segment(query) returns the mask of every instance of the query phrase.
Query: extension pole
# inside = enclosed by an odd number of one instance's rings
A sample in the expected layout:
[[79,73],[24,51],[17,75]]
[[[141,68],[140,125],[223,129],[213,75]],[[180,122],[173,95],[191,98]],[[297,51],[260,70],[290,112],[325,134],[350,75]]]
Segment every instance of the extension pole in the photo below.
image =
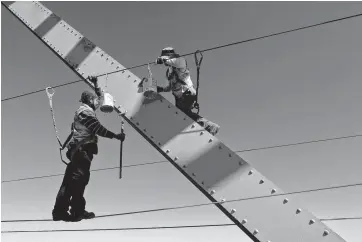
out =
[[[122,177],[122,173],[123,159],[122,160],[123,154],[123,141],[121,141],[120,144],[120,160],[119,175],[119,179],[123,178]],[[122,119],[122,125],[121,132],[123,135],[124,131],[123,127],[124,123]]]

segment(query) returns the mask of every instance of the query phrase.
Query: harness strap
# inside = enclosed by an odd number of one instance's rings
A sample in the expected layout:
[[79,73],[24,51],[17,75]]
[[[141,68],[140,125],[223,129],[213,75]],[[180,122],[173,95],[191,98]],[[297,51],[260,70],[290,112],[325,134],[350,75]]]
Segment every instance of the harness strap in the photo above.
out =
[[[62,153],[61,153],[62,151],[73,135],[74,131],[73,126],[72,127],[72,131],[70,135],[68,137],[65,143],[63,145],[62,142],[60,140],[58,133],[58,131],[56,127],[56,124],[54,112],[52,102],[52,98],[55,92],[53,88],[51,87],[47,87],[45,90],[49,99],[50,110],[51,110],[53,122],[54,130],[55,128],[56,137],[60,147],[59,149],[61,160],[64,164],[68,165],[68,163],[67,162],[63,160]],[[49,89],[52,89],[53,92],[51,93],[50,94]]]
[[[196,66],[197,68],[197,81],[196,96],[196,100],[194,106],[195,109],[197,109],[197,113],[198,115],[200,111],[200,107],[198,101],[199,86],[199,82],[200,68],[203,58],[203,56],[201,52],[202,51],[197,50],[194,55],[195,59]],[[199,53],[201,57],[200,59],[198,59],[197,54]]]

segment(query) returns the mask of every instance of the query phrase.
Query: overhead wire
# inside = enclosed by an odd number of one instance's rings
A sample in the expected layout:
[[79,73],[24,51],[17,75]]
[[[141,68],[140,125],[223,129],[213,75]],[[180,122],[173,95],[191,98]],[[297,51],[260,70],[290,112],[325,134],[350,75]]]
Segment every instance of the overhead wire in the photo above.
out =
[[[207,52],[209,51],[227,47],[240,44],[254,41],[271,37],[285,34],[297,31],[315,27],[331,23],[345,20],[362,16],[362,12],[358,14],[352,15],[323,22],[311,25],[309,25],[293,29],[275,33],[270,34],[253,38],[236,42],[231,43],[223,45],[219,45],[214,47],[201,50],[198,51],[201,52]],[[97,75],[97,77],[101,77],[107,75],[117,73],[122,71],[129,70],[141,67],[147,66],[151,64],[156,64],[153,62],[151,63],[147,63],[134,66],[128,68],[124,68],[119,70],[108,72],[103,74]],[[44,88],[39,90],[30,92],[15,96],[3,99],[0,101],[6,101],[21,97],[28,95],[34,94],[40,92],[44,90]],[[83,81],[82,79],[63,84],[55,86],[52,88],[56,88],[58,87],[72,84]],[[195,54],[193,53],[195,52],[179,55],[182,57]]]
[[[190,225],[168,226],[158,226],[142,227],[110,228],[106,228],[84,229],[67,229],[45,230],[2,230],[1,233],[39,233],[60,232],[87,232],[110,231],[122,231],[143,230],[147,230],[170,229],[175,229],[196,228],[219,227],[236,226],[236,224],[232,223],[224,223],[222,224],[206,224]],[[327,221],[350,220],[361,220],[362,218],[362,217],[353,217],[349,218],[340,218],[322,219],[319,220],[323,221]]]
[[[316,140],[306,141],[296,143],[292,143],[280,145],[262,147],[249,149],[239,150],[233,152],[240,153],[255,151],[269,149],[279,148],[291,146],[295,146],[313,143],[326,142],[335,140],[348,139],[353,138],[362,137],[362,134],[357,134],[355,135],[343,136]],[[22,181],[29,180],[40,179],[44,178],[60,176],[65,175],[60,173],[59,174],[55,174],[40,176],[24,178],[15,179],[2,181],[1,183],[6,183]],[[149,165],[157,164],[162,163],[168,163],[168,161],[156,161],[154,162],[149,162],[131,165],[127,165],[123,166],[126,168],[129,167],[133,167]],[[91,172],[95,172],[99,171],[108,170],[119,169],[119,167],[108,167],[110,168],[105,168],[95,169],[91,170]]]
[[174,229],[191,228],[195,228],[216,227],[235,226],[235,224],[234,224],[228,223],[230,224],[209,224],[191,225],[171,226],[159,226],[147,227],[115,228],[106,228],[86,229],[74,229],[70,230],[66,229],[60,230],[31,230],[5,231],[0,232],[2,233],[21,233],[42,232],[40,233],[49,232],[84,232],[105,231],[120,231],[141,230],[146,230],[167,229]]
[[[130,212],[116,213],[101,215],[96,216],[96,218],[100,218],[111,217],[131,215],[136,214],[140,214],[156,212],[165,211],[176,210],[190,208],[206,206],[214,205],[224,203],[236,202],[266,198],[297,194],[307,193],[320,191],[340,189],[350,187],[362,186],[362,182],[358,183],[344,185],[334,186],[321,188],[302,190],[301,191],[287,192],[278,194],[274,194],[261,196],[257,196],[245,198],[233,199],[225,201],[217,202],[212,202],[196,204],[176,206],[170,207],[166,207],[153,209],[143,210],[132,211]],[[50,219],[18,219],[14,220],[2,220],[1,223],[9,223],[30,222],[40,222],[53,221]],[[332,220],[331,218],[327,220]]]

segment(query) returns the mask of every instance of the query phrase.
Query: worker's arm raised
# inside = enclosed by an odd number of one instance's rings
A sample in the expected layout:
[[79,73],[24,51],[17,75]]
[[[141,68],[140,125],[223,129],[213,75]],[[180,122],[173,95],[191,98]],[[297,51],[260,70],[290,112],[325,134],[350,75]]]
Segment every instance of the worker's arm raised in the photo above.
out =
[[178,68],[186,68],[186,60],[184,58],[180,57],[179,58],[165,59],[164,61],[165,65],[166,65]]
[[99,98],[102,95],[101,90],[101,89],[98,85],[98,80],[96,76],[89,76],[88,78],[90,82],[94,84],[95,92]]

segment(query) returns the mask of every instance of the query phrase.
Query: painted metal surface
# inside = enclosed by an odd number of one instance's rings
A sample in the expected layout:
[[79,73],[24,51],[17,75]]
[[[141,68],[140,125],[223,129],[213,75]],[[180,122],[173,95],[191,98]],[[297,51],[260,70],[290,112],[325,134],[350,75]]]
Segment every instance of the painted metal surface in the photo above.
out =
[[[143,95],[142,90],[139,86],[140,79],[127,69],[116,73],[99,77],[99,82],[103,89],[111,94],[114,98],[116,108],[123,113],[126,121],[133,127],[154,147],[162,154],[207,197],[213,202],[219,202],[215,205],[254,241],[285,242],[295,241],[300,242],[340,242],[344,240],[315,217],[287,196],[282,195],[283,191],[253,168],[244,160],[227,147],[219,140],[211,135],[172,104],[159,94],[153,99],[146,99]],[[86,78],[91,75],[98,75],[124,69],[122,65],[68,24],[38,2],[15,2],[8,5],[9,10],[49,47],[60,58],[81,77]]]

